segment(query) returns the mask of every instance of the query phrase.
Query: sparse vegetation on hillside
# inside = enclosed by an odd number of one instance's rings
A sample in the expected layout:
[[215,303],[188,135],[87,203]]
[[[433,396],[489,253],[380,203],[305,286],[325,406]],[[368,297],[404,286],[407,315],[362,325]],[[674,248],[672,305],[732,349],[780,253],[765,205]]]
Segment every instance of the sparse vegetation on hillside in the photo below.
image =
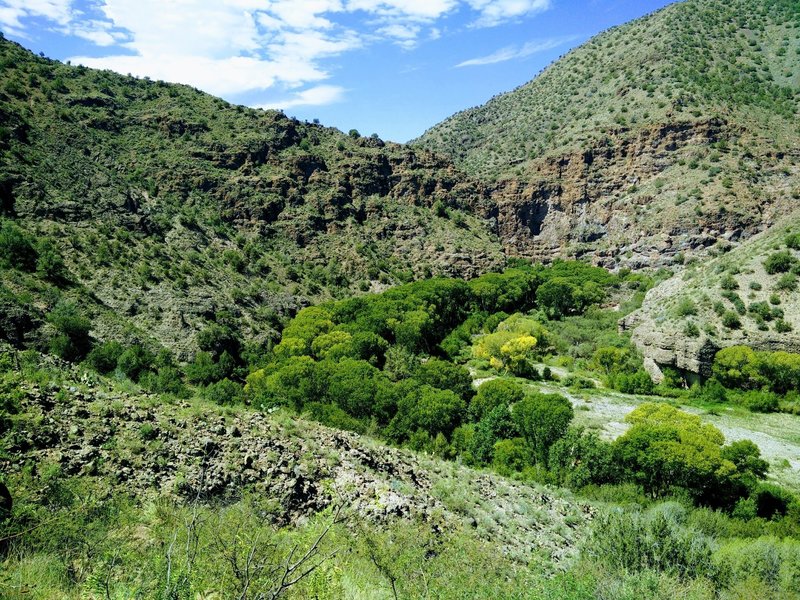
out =
[[[755,127],[769,123],[770,137],[783,146],[798,135],[794,122],[800,89],[800,12],[792,0],[721,2],[717,0],[691,0],[679,3],[622,26],[615,27],[565,55],[529,83],[492,99],[485,105],[458,113],[423,134],[417,144],[451,155],[469,172],[487,177],[533,177],[528,164],[542,156],[602,146],[607,135],[635,131],[655,125],[682,122],[694,122],[718,116]],[[718,146],[695,158],[691,169],[705,169],[713,179],[724,173],[719,164],[729,166],[730,142],[720,140]],[[653,185],[661,188],[670,177],[662,175]],[[753,160],[752,146],[741,158]]]

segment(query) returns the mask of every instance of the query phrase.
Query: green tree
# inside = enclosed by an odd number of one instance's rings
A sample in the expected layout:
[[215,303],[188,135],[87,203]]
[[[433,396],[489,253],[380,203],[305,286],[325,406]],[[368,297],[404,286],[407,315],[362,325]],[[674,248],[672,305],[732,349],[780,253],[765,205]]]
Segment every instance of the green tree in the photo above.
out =
[[326,401],[337,405],[350,415],[357,418],[367,418],[372,415],[375,407],[375,399],[378,387],[378,379],[384,377],[380,371],[365,361],[346,358],[338,362],[326,361],[317,364],[316,369],[317,384],[320,390],[324,390],[323,397]]
[[306,356],[292,357],[268,370],[264,369],[257,370],[247,377],[245,389],[246,397],[250,399],[252,404],[261,408],[267,408],[275,406],[291,406],[300,411],[306,403],[318,400],[318,389],[316,383],[316,364],[311,357]]
[[475,396],[472,400],[469,406],[469,415],[472,420],[479,421],[482,419],[498,406],[502,406],[507,407],[524,399],[524,390],[520,384],[511,381],[500,379],[494,379],[481,384]]
[[721,349],[715,356],[712,369],[714,375],[725,387],[743,389],[758,389],[766,382],[759,372],[759,363],[756,353],[751,348],[739,345]]
[[529,453],[525,440],[521,438],[515,438],[513,439],[503,439],[498,441],[494,444],[492,465],[501,475],[510,476],[517,472],[522,471],[528,463]]
[[518,429],[529,445],[534,459],[537,464],[546,465],[548,452],[550,448],[555,442],[566,434],[568,427],[574,416],[574,412],[570,401],[558,394],[548,394],[534,393],[528,395],[512,407],[512,415]]
[[702,423],[699,416],[689,414],[663,403],[644,403],[626,416],[626,420],[632,427],[613,444],[617,459],[629,478],[643,486],[647,492],[655,496],[663,495],[674,488],[682,488],[688,491],[697,502],[715,504],[733,502],[723,492],[731,493],[739,476],[736,465],[723,454],[724,435],[712,425]]
[[461,423],[465,410],[465,404],[462,398],[450,390],[440,390],[427,385],[423,385],[413,389],[400,400],[397,405],[397,412],[387,428],[387,433],[392,437],[399,440],[407,439],[410,435],[418,430],[422,430],[432,437],[439,433],[449,437],[453,430]]
[[558,277],[554,277],[539,286],[536,292],[537,305],[544,310],[550,319],[558,319],[576,311],[577,304],[575,298],[578,288],[566,278]]
[[414,373],[414,377],[421,383],[443,390],[450,390],[459,395],[465,402],[469,402],[475,393],[472,384],[472,379],[468,370],[462,366],[443,360],[432,358],[420,364]]
[[50,351],[66,360],[77,361],[86,356],[91,346],[89,334],[91,322],[73,302],[60,301],[47,316],[47,320],[52,324],[57,331],[57,335],[52,338],[50,344]]
[[485,465],[492,462],[495,445],[499,440],[517,437],[520,434],[507,405],[501,404],[496,406],[475,425],[469,449],[471,456],[476,463]]
[[608,442],[601,440],[595,432],[586,432],[580,428],[570,427],[565,435],[554,443],[550,448],[548,458],[548,465],[560,484],[576,489],[592,484],[599,485],[617,482],[619,475],[617,465],[614,459],[612,445]]

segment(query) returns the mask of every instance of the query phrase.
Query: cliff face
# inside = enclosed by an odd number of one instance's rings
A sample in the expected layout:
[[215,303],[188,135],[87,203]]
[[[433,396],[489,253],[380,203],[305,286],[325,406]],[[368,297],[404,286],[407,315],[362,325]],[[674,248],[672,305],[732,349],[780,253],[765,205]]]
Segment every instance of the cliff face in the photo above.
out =
[[507,253],[541,259],[557,256],[582,256],[606,267],[664,266],[723,240],[734,241],[764,230],[795,207],[800,190],[800,134],[795,123],[800,104],[800,42],[794,32],[800,18],[798,4],[781,0],[687,0],[603,33],[565,55],[525,85],[451,117],[424,133],[411,144],[447,154],[468,174],[493,183],[499,235]]
[[657,266],[670,263],[677,252],[694,249],[709,244],[709,231],[702,221],[660,211],[654,218],[642,212],[652,212],[656,205],[665,203],[667,194],[629,194],[633,188],[667,171],[677,160],[677,156],[693,148],[706,148],[720,139],[727,126],[721,120],[665,125],[635,132],[616,130],[599,144],[582,151],[533,162],[528,171],[530,182],[511,180],[500,184],[494,194],[498,204],[498,232],[509,252],[538,259],[549,259],[556,256],[589,254],[595,263],[614,268],[620,253],[633,253],[624,261],[632,266]]
[[656,381],[661,381],[664,367],[677,368],[689,376],[711,377],[714,357],[719,349],[734,345],[746,345],[756,350],[800,352],[800,298],[796,291],[796,277],[790,273],[768,272],[764,265],[768,258],[777,252],[787,252],[797,264],[800,260],[800,253],[786,246],[785,239],[788,234],[800,231],[800,217],[796,214],[781,220],[764,232],[736,246],[714,248],[714,256],[704,261],[693,261],[675,275],[648,292],[641,308],[620,322],[620,329],[632,332],[632,340],[644,357],[647,370]]

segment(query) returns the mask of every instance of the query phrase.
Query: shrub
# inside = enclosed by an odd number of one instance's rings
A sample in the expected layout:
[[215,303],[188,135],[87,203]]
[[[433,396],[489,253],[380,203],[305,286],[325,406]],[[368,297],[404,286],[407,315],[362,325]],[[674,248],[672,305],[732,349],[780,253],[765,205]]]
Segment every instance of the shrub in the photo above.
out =
[[775,285],[775,289],[779,291],[795,291],[797,288],[797,276],[793,273],[786,273],[779,278]]
[[54,282],[61,282],[65,277],[67,271],[62,257],[55,245],[51,240],[45,238],[39,241],[36,247],[36,273]]
[[718,580],[720,573],[713,560],[713,548],[710,540],[694,531],[684,529],[663,514],[648,515],[638,512],[629,513],[611,512],[598,517],[593,525],[591,534],[584,549],[585,553],[615,571],[639,573],[653,570],[688,579],[704,577],[713,581]]
[[180,397],[187,395],[187,391],[182,380],[182,375],[179,369],[174,366],[169,365],[159,366],[156,372],[150,371],[141,374],[139,383],[152,392],[162,394],[173,394]]
[[770,274],[784,273],[789,271],[794,266],[797,261],[789,251],[782,251],[771,254],[765,261],[764,266],[767,273]]
[[241,403],[243,395],[243,389],[241,385],[226,378],[211,384],[204,390],[204,395],[207,399],[220,405],[231,405]]
[[36,266],[36,255],[32,238],[14,223],[5,219],[0,226],[0,267],[8,269],[19,269],[27,271],[33,271]]
[[739,329],[741,326],[741,322],[738,315],[734,311],[726,310],[721,316],[722,324],[729,329]]
[[655,386],[649,374],[641,368],[633,373],[621,373],[609,378],[609,384],[612,388],[627,394],[652,394],[655,388]]
[[675,313],[677,317],[682,317],[689,316],[697,314],[697,308],[695,302],[690,298],[685,297],[680,299],[675,309]]
[[800,250],[800,233],[793,233],[788,235],[785,239],[786,246],[791,249]]
[[66,360],[73,361],[79,360],[86,356],[91,346],[89,335],[91,323],[73,303],[63,301],[58,303],[47,316],[47,320],[54,326],[59,334],[51,340],[50,346],[51,352]]
[[156,357],[149,350],[137,344],[130,347],[120,355],[117,364],[120,371],[131,380],[135,381],[139,381],[140,376],[151,367]]
[[110,341],[94,347],[87,357],[87,362],[93,369],[102,374],[108,374],[116,368],[118,360],[124,351],[124,349],[121,344],[115,341]]
[[732,275],[728,274],[721,279],[720,286],[724,290],[733,290],[738,289],[739,285],[735,278]]

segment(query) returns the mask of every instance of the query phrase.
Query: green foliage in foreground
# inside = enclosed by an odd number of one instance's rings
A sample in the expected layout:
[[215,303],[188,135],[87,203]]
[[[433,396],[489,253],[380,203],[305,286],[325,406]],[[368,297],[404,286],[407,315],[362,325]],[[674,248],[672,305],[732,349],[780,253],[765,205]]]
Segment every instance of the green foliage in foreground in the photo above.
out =
[[[273,501],[251,493],[226,504],[178,504],[162,499],[140,503],[122,495],[108,496],[98,483],[86,478],[67,478],[50,467],[35,476],[24,474],[12,478],[17,500],[11,520],[0,523],[0,537],[6,544],[0,559],[0,596],[9,600],[57,598],[61,599],[134,597],[177,600],[204,598],[416,598],[458,599],[467,598],[588,600],[600,597],[615,600],[638,598],[686,599],[789,598],[800,594],[800,541],[787,537],[780,539],[771,525],[758,519],[747,521],[704,509],[694,510],[674,501],[655,505],[646,510],[613,508],[599,514],[582,544],[580,557],[551,576],[552,564],[543,571],[534,555],[530,565],[509,559],[490,541],[479,539],[471,529],[401,519],[374,526],[347,511],[324,510],[300,526],[277,527],[279,511]],[[299,563],[296,583],[281,589],[280,583],[287,566]]]

